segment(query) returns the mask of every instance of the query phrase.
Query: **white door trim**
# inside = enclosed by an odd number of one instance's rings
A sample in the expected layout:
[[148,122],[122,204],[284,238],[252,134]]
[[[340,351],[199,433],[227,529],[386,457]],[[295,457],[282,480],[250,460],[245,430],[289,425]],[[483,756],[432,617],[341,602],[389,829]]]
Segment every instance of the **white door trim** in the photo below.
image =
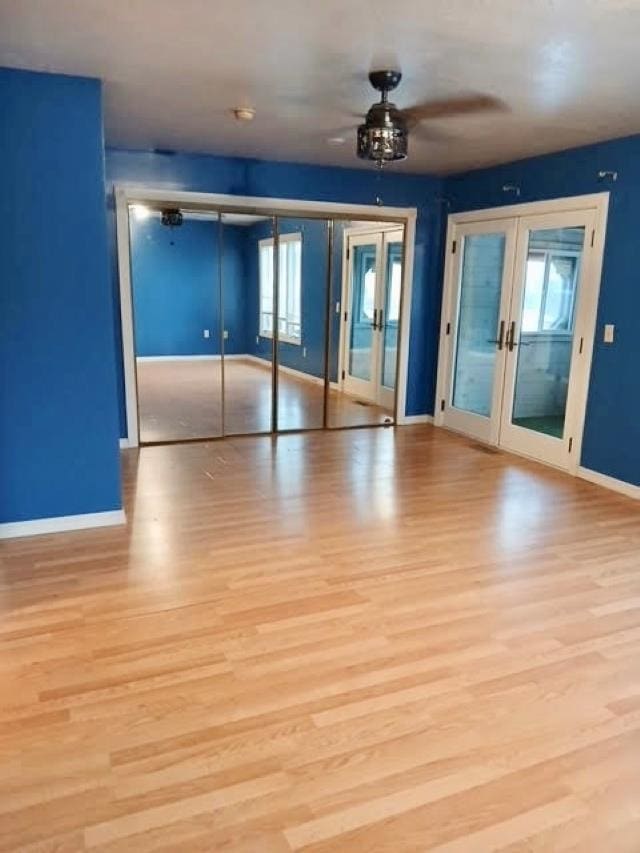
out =
[[128,446],[134,447],[139,445],[138,406],[137,395],[130,255],[129,215],[128,206],[133,203],[158,205],[164,203],[203,209],[222,208],[226,211],[249,209],[253,212],[268,214],[325,216],[388,222],[392,221],[405,228],[405,262],[403,274],[402,318],[399,353],[399,379],[397,393],[397,424],[405,421],[414,249],[417,208],[338,203],[318,201],[302,201],[294,199],[268,198],[222,194],[161,190],[150,187],[123,184],[115,186],[117,244],[126,414]]
[[580,211],[594,211],[593,243],[589,269],[585,270],[585,289],[589,304],[585,308],[584,342],[582,367],[578,380],[580,387],[576,389],[572,428],[571,432],[573,436],[572,457],[569,472],[576,476],[579,471],[583,437],[597,319],[597,310],[601,280],[609,202],[609,192],[590,194],[449,214],[445,247],[445,262],[438,360],[437,381],[434,422],[436,426],[444,426],[444,419],[441,410],[441,400],[446,398],[449,361],[452,341],[443,333],[450,318],[451,294],[455,285],[454,274],[457,267],[457,257],[451,252],[458,225],[493,220],[520,218],[548,213]]

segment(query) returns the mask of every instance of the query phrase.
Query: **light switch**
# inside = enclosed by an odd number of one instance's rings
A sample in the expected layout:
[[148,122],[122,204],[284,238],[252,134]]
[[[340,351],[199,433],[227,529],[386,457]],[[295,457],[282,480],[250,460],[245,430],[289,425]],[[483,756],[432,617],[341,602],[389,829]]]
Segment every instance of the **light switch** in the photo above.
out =
[[604,329],[604,343],[614,343],[615,328],[614,324],[605,324]]
[[340,314],[341,307],[341,303],[338,301],[337,300],[335,307],[335,312],[336,314]]
[[307,356],[307,350],[304,346],[302,352],[303,358],[306,358]]
[[227,340],[229,336],[229,334],[228,330],[225,329],[223,333],[223,336],[225,340]]
[[204,329],[203,332],[203,336],[206,340],[207,339],[210,337],[210,330],[208,329]]

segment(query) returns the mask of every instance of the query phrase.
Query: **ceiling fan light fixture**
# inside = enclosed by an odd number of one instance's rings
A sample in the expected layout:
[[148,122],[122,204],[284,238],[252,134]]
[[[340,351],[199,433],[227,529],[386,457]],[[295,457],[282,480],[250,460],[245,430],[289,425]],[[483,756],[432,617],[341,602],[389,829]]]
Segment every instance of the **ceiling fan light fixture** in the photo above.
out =
[[381,167],[384,163],[406,159],[408,152],[408,127],[402,114],[394,104],[388,101],[388,93],[400,83],[401,73],[396,71],[378,71],[370,73],[369,78],[372,85],[381,92],[381,100],[370,108],[363,123],[357,129],[357,154],[359,158],[376,161]]
[[183,215],[179,208],[166,208],[161,211],[161,221],[162,225],[171,228],[180,227],[183,223]]
[[357,154],[359,158],[375,161],[381,164],[406,159],[408,152],[408,134],[405,126],[379,126],[366,123],[358,127],[357,138]]

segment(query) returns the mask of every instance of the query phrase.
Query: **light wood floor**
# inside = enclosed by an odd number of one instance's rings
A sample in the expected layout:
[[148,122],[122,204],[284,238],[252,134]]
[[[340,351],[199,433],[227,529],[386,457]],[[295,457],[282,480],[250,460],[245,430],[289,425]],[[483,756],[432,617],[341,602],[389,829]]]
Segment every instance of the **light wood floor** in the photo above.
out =
[[16,540],[2,544],[0,696],[0,849],[27,851],[219,851],[281,853],[292,850],[478,853],[485,851],[640,851],[640,505],[603,489],[504,454],[491,453],[437,429],[417,427],[240,439],[124,452],[128,527]]
[[[173,361],[138,361],[137,376],[141,441],[145,443],[198,438],[207,438],[223,435],[221,362],[213,360],[177,360]],[[229,359],[225,361],[225,434],[247,434],[270,431],[272,402],[271,367],[267,362],[262,366],[249,360]],[[279,370],[278,411],[278,429],[285,430],[321,428],[323,423],[324,390],[323,386]],[[384,423],[393,413],[381,407],[360,402],[333,389],[329,397],[328,420],[330,427],[358,426]]]

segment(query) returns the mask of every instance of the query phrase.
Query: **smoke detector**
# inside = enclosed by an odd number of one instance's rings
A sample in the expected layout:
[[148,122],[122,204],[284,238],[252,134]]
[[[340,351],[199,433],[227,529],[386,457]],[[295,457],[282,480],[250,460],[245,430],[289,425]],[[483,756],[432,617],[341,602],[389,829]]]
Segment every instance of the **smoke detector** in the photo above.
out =
[[237,107],[232,110],[233,114],[237,121],[248,122],[253,120],[255,116],[255,109],[248,107]]

